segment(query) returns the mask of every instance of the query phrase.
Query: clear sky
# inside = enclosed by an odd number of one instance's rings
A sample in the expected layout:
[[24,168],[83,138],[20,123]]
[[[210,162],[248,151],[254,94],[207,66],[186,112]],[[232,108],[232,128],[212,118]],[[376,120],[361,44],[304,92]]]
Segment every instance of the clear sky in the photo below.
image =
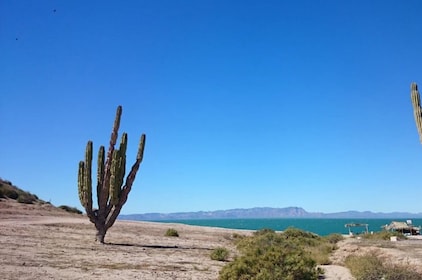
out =
[[123,105],[121,129],[129,134],[128,165],[133,164],[140,135],[144,132],[147,136],[144,160],[122,213],[175,212],[257,207],[279,207],[298,206],[313,212],[333,212],[351,210],[383,212],[399,211],[422,212],[422,149],[414,122],[410,98],[410,82],[422,83],[422,1],[365,0],[253,1],[247,0],[159,1],[14,1],[0,0],[0,176],[56,205],[66,204],[82,209],[77,194],[77,163],[83,159],[86,143],[90,138],[94,143],[95,158],[99,145],[108,145],[116,107]]

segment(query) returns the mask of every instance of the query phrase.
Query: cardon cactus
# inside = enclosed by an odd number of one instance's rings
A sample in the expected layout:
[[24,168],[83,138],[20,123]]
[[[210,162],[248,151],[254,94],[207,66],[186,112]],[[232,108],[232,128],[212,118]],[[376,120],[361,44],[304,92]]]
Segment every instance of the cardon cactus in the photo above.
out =
[[143,158],[146,136],[142,133],[139,145],[136,160],[125,180],[126,158],[126,152],[128,137],[126,133],[123,133],[120,144],[119,149],[115,149],[122,111],[122,107],[118,106],[114,123],[110,140],[110,145],[105,159],[105,147],[101,146],[98,153],[97,174],[97,197],[98,209],[93,209],[92,190],[92,180],[91,176],[92,164],[92,153],[93,145],[92,141],[88,141],[85,154],[85,160],[79,163],[78,178],[78,190],[80,202],[85,209],[89,219],[95,226],[97,230],[96,239],[97,242],[104,243],[104,238],[107,231],[114,223],[127,199],[136,175]]
[[415,121],[417,128],[420,140],[421,144],[422,142],[422,111],[420,99],[420,96],[417,85],[416,83],[412,83],[411,86],[411,97]]

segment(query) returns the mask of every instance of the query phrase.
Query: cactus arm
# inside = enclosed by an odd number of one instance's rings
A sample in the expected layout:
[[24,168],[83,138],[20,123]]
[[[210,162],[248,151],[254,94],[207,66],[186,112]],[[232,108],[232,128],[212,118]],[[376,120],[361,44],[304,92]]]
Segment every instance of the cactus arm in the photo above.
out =
[[85,161],[79,161],[78,178],[78,191],[79,197],[81,204],[85,209],[88,216],[91,222],[95,222],[95,217],[94,212],[92,208],[92,185],[91,178],[92,156],[92,142],[88,141],[85,154]]
[[86,149],[85,168],[85,175],[84,173],[85,179],[85,190],[87,198],[87,205],[86,209],[92,209],[92,179],[91,175],[92,171],[92,151],[93,145],[92,141],[88,141]]
[[120,186],[118,182],[119,170],[119,152],[118,150],[114,150],[111,168],[110,185],[109,196],[110,194],[110,204],[115,205],[118,203],[119,194],[120,190]]
[[138,151],[136,160],[131,169],[131,170],[126,179],[125,185],[124,186],[122,190],[126,192],[125,199],[120,201],[123,205],[126,201],[127,195],[130,191],[130,189],[135,179],[136,174],[143,159],[143,156],[146,138],[145,134],[142,134],[138,148]]
[[129,194],[131,190],[132,185],[135,179],[136,174],[143,159],[144,150],[145,146],[146,139],[146,135],[142,134],[140,141],[136,160],[131,169],[131,170],[126,179],[126,183],[121,190],[118,204],[114,208],[112,212],[108,212],[106,223],[106,229],[110,228],[114,223],[120,212],[122,207],[126,202]]
[[127,137],[127,133],[123,133],[121,141],[119,150],[114,150],[113,155],[111,170],[110,185],[110,202],[113,206],[118,204],[121,190],[121,186],[123,185],[125,173],[126,157]]
[[144,151],[146,139],[146,135],[144,134],[142,134],[141,137],[138,149],[137,158],[138,160],[139,158],[139,165],[142,162],[143,158]]
[[420,96],[417,85],[416,83],[412,83],[411,86],[411,97],[414,115],[415,121],[417,128],[420,140],[421,144],[422,142],[422,111],[420,99]]
[[126,154],[128,138],[127,133],[123,133],[119,149],[119,163],[118,161],[119,167],[118,182],[119,186],[123,186],[126,166]]
[[112,134],[111,134],[109,147],[105,164],[105,169],[102,189],[98,198],[99,202],[99,207],[100,211],[107,208],[107,204],[109,197],[110,180],[112,160],[113,158],[114,147],[116,143],[118,135],[118,130],[120,125],[120,121],[122,112],[122,106],[118,106],[116,113],[115,120],[113,125]]
[[92,185],[91,178],[92,156],[92,142],[88,141],[86,148],[85,161],[81,161],[79,164],[78,175],[78,191],[80,202],[87,212],[92,209]]
[[85,184],[84,180],[85,176],[85,165],[84,161],[80,161],[79,163],[78,176],[78,193],[81,204],[86,210],[87,206],[87,201],[85,189],[84,184]]
[[105,154],[105,150],[104,146],[100,146],[98,154],[97,168],[97,200],[98,206],[100,203],[100,199],[99,201],[100,196],[98,194],[100,194],[102,189],[103,182],[104,176],[104,168]]

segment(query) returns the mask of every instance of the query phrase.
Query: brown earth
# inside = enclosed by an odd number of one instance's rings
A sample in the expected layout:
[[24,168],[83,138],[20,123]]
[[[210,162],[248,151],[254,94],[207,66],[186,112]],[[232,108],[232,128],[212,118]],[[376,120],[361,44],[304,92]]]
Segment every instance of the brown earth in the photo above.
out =
[[[233,233],[251,235],[252,231],[235,230],[162,223],[119,221],[106,234],[106,246],[94,243],[95,232],[94,227],[83,215],[72,214],[47,204],[21,204],[11,200],[0,199],[0,272],[2,279],[167,279],[218,279],[219,270],[227,263],[209,259],[213,248],[224,247],[231,251],[231,260],[237,254],[233,242]],[[348,270],[343,266],[345,257],[349,254],[359,253],[379,247],[379,244],[364,244],[358,239],[347,239],[339,243],[339,249],[332,255],[333,265],[323,266],[326,272],[325,279],[337,279],[348,280],[353,279]],[[422,258],[422,240],[416,241],[400,241],[381,246],[381,250],[398,261],[420,265]],[[180,237],[166,237],[165,232],[170,228],[176,229]]]
[[[94,227],[85,216],[71,214],[47,204],[39,205],[21,204],[11,200],[2,199],[0,203],[0,269],[1,279],[160,279],[217,279],[219,270],[227,263],[210,259],[210,254],[214,248],[223,247],[230,249],[234,257],[235,249],[232,241],[233,233],[250,234],[251,231],[232,230],[215,228],[188,226],[188,225],[145,222],[118,221],[108,232],[106,236],[106,246],[94,243],[95,232]],[[166,237],[165,233],[169,227],[178,230],[180,237]]]
[[422,236],[412,236],[405,240],[394,241],[380,240],[373,240],[354,238],[348,238],[338,243],[339,250],[338,248],[331,257],[333,264],[344,265],[344,262],[347,256],[352,255],[363,255],[369,253],[374,254],[385,260],[388,263],[400,265],[409,265],[422,274]]

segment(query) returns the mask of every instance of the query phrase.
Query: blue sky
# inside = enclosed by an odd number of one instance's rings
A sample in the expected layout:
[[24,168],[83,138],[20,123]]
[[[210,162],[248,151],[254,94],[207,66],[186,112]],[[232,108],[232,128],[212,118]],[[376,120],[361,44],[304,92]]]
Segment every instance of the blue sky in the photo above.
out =
[[89,139],[93,140],[95,153],[100,145],[107,145],[117,105],[123,105],[121,129],[129,134],[128,165],[133,164],[140,135],[146,132],[147,138],[144,159],[130,195],[121,213],[175,212],[257,207],[279,207],[298,206],[313,212],[331,212],[354,210],[422,212],[422,149],[414,122],[410,99],[410,82],[422,82],[422,1],[333,1],[210,1],[41,1],[0,1],[0,176],[56,205],[80,206],[77,191],[77,168]]

